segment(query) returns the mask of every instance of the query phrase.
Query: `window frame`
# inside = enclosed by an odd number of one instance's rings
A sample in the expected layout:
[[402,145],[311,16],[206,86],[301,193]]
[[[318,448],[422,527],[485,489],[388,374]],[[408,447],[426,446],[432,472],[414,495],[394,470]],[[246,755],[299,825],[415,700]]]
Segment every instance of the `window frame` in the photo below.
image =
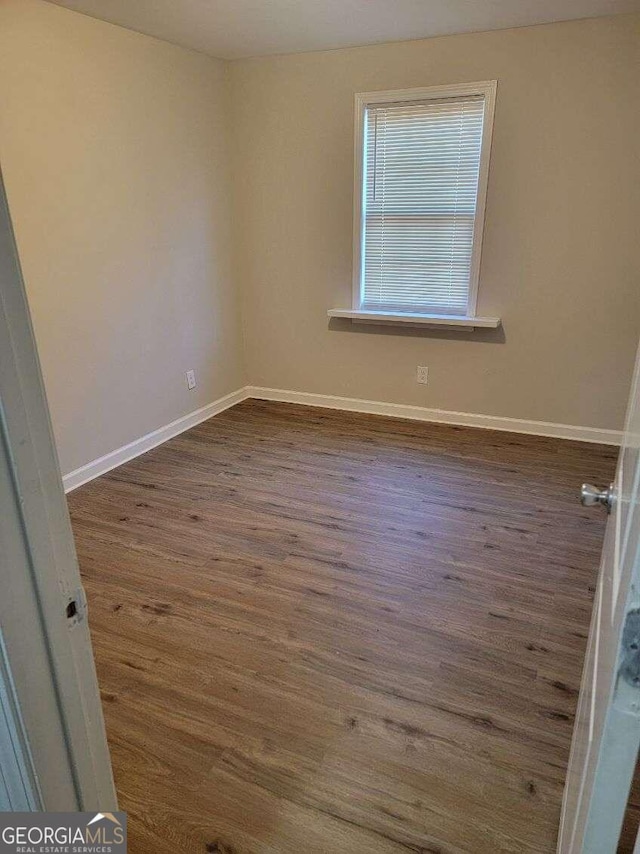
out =
[[[365,228],[364,218],[365,172],[365,154],[364,150],[366,109],[371,105],[416,102],[474,95],[484,96],[485,104],[474,230],[466,314],[439,315],[425,308],[424,312],[410,312],[415,317],[436,317],[441,316],[476,317],[483,234],[497,88],[497,80],[406,89],[355,93],[354,175],[353,272],[352,299],[352,311],[375,313],[363,308],[363,252]],[[396,316],[400,317],[409,313],[381,307],[380,312],[388,317]]]

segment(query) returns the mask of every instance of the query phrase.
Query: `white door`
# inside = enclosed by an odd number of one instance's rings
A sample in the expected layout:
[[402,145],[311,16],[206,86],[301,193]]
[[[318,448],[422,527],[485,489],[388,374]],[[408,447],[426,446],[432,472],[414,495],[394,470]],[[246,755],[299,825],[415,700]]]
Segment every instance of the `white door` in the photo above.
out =
[[[558,848],[559,854],[615,854],[640,743],[640,403],[640,354],[639,350],[629,402],[623,440],[614,483],[609,496],[612,500],[603,549],[566,784]],[[593,512],[605,512],[594,505]]]
[[0,807],[11,810],[86,811],[113,811],[117,808],[87,621],[85,604],[36,351],[3,185],[0,175],[0,717]]

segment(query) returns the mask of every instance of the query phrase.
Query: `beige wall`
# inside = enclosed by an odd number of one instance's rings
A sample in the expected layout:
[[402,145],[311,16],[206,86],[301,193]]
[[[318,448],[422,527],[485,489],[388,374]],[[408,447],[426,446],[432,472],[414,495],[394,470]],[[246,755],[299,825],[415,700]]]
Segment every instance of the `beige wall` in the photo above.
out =
[[[230,70],[234,111],[236,276],[243,290],[246,356],[250,381],[258,385],[427,406],[453,410],[605,428],[620,428],[640,326],[638,151],[638,72],[640,17],[628,16],[326,52],[233,62]],[[326,309],[350,306],[352,245],[353,99],[354,92],[493,79],[499,80],[478,312],[503,316],[504,333],[399,332],[341,322],[327,324]],[[419,386],[414,378],[417,364],[430,367],[429,386]]]
[[[631,16],[318,53],[223,63],[37,0],[0,0],[0,153],[36,331],[63,472],[69,472],[249,382],[253,384],[471,412],[607,428],[620,427],[640,323],[637,151],[639,134],[637,81],[640,16]],[[505,330],[471,333],[419,332],[327,322],[326,309],[350,305],[354,92],[498,78],[499,84],[479,305],[480,313],[502,315]],[[415,383],[416,365],[430,367],[429,386]],[[198,375],[197,390],[188,392],[183,374],[192,367]]]
[[[244,384],[238,302],[230,276],[228,126],[224,63],[36,0],[0,0],[0,155],[32,313],[63,473],[116,449]],[[184,371],[195,368],[199,385],[189,393]]]

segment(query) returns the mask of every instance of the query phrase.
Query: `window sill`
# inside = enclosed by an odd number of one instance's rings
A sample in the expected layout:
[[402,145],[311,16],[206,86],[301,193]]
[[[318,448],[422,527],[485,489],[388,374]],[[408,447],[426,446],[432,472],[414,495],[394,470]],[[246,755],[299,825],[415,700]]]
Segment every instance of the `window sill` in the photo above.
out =
[[331,309],[327,311],[328,317],[349,319],[353,322],[387,324],[396,324],[418,326],[451,328],[461,331],[468,331],[478,328],[487,328],[494,329],[500,327],[501,319],[497,317],[472,317],[456,315],[427,314],[423,313],[401,313],[369,311],[346,309]]

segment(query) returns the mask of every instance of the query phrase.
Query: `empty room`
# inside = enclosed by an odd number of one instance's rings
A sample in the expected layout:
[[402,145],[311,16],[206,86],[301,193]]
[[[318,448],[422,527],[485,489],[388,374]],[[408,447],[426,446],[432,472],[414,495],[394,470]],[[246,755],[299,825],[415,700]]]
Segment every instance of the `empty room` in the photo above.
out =
[[0,0],[0,839],[1,851],[118,854],[628,854],[640,852],[640,366],[640,175],[640,0]]

